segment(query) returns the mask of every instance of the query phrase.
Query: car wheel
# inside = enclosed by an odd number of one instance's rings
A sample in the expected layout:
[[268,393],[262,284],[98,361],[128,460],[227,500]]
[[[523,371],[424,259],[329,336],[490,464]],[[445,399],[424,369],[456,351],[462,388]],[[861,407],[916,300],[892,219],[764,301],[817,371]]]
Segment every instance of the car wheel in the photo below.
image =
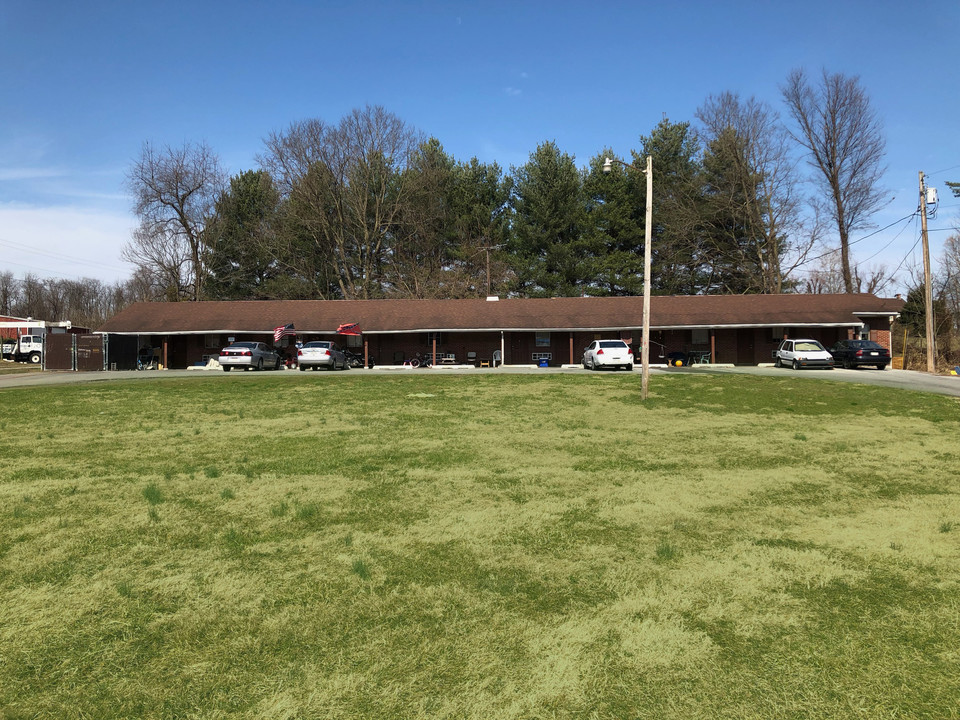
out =
[[633,364],[629,364],[625,366],[625,368],[628,372],[632,372],[633,368]]
[[879,364],[875,367],[879,370],[885,370],[886,367],[885,364]]
[[262,371],[263,369],[263,360],[261,357],[257,362],[256,370],[258,371]]
[[228,372],[232,370],[231,366],[222,366],[222,368],[224,372]]
[[775,358],[774,368],[781,368],[782,366],[779,356]]
[[792,365],[793,369],[796,370],[800,370],[800,363],[798,359],[794,359]]
[[279,371],[281,369],[282,365],[281,359],[278,356],[274,369],[275,370]]

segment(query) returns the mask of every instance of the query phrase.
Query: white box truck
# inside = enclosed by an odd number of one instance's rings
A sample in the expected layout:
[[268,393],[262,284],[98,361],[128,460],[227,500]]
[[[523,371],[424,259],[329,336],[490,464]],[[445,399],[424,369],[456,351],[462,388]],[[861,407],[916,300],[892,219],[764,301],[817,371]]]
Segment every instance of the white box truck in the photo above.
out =
[[42,362],[43,356],[43,335],[21,335],[17,340],[9,342],[4,342],[2,349],[2,354],[4,359],[38,365]]

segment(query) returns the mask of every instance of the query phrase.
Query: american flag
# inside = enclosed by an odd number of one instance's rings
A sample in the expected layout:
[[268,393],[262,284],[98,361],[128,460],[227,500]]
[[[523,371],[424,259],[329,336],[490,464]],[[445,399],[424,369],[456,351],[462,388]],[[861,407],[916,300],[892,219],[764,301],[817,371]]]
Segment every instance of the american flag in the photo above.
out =
[[337,334],[348,335],[361,335],[362,332],[360,328],[358,323],[355,322],[353,323],[340,324],[337,330]]
[[295,336],[294,324],[291,323],[284,326],[279,326],[274,329],[274,342],[276,343],[280,341],[282,337],[289,335]]

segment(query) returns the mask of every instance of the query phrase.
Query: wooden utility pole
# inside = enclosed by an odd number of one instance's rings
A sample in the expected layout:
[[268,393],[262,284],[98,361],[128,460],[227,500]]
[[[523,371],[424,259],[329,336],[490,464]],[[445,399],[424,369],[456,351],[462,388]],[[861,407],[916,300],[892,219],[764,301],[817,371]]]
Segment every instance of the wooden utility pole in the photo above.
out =
[[653,178],[652,155],[648,155],[646,159],[646,167],[644,171],[646,178],[645,237],[644,248],[644,282],[642,315],[643,335],[641,349],[641,400],[646,400],[648,396],[649,372],[650,322],[651,287],[651,249],[652,227],[653,189]]
[[611,172],[614,162],[646,174],[645,243],[644,241],[644,273],[641,356],[641,400],[646,400],[648,396],[649,372],[650,318],[651,276],[651,249],[652,227],[653,189],[653,177],[652,156],[648,155],[646,159],[646,168],[641,168],[623,161],[607,157],[602,167],[604,173]]
[[923,171],[919,171],[920,203],[924,273],[925,295],[925,317],[927,364],[927,371],[935,374],[935,341],[931,273],[928,236],[926,204],[926,190]]
[[481,251],[485,251],[486,255],[486,291],[487,297],[490,297],[491,289],[490,262],[490,251],[498,249],[503,245],[495,245],[493,246],[483,246],[478,249]]

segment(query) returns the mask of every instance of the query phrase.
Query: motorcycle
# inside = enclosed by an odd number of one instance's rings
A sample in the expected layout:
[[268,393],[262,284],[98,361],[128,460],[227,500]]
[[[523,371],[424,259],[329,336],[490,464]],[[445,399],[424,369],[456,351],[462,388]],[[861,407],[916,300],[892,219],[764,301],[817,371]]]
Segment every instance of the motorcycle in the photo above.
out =
[[359,368],[364,366],[364,360],[362,356],[356,353],[346,350],[345,349],[344,354],[345,358],[348,364],[352,368]]

